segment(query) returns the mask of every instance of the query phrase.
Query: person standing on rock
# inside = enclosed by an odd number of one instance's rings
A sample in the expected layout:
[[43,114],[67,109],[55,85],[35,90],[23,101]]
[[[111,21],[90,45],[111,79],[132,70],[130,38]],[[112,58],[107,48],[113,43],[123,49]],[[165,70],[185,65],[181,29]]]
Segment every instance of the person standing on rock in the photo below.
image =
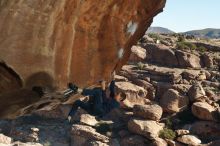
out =
[[126,94],[115,90],[115,82],[116,81],[112,80],[109,87],[110,92],[109,96],[106,96],[106,82],[104,81],[100,81],[100,87],[96,87],[92,89],[85,89],[81,90],[75,85],[73,85],[73,89],[77,90],[74,92],[80,93],[85,96],[89,96],[89,100],[86,102],[84,102],[80,100],[75,101],[70,112],[68,117],[69,121],[71,121],[71,117],[74,116],[74,115],[79,107],[87,111],[89,114],[101,117],[108,113],[113,109],[118,108],[120,108],[120,106],[123,106],[123,101],[125,100],[126,96]]

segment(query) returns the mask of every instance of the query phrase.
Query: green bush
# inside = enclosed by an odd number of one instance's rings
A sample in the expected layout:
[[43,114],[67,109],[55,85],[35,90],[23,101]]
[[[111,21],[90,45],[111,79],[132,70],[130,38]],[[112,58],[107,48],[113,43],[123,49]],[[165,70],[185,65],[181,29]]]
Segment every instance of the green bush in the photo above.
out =
[[180,35],[179,37],[178,35],[178,42],[185,42],[185,40],[184,36]]
[[198,46],[198,50],[203,53],[207,51],[207,50],[204,46],[200,46],[199,48]]
[[165,122],[166,127],[168,128],[172,128],[173,126],[173,124],[171,118],[167,118]]
[[176,135],[176,134],[173,130],[168,128],[165,128],[159,132],[159,137],[164,139],[168,139],[172,140],[175,139]]
[[190,42],[177,42],[177,48],[181,50],[196,50],[197,46],[196,48],[196,45]]
[[161,40],[161,37],[157,34],[153,33],[149,33],[151,34],[148,34],[148,36],[156,40]]
[[139,70],[143,70],[145,66],[145,64],[141,62],[139,62],[137,63],[137,67]]

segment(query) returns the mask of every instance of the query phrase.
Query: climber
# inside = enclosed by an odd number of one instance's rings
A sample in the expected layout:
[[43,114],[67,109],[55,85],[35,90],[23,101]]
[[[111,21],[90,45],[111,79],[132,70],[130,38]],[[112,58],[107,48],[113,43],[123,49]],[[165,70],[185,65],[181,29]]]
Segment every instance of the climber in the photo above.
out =
[[112,80],[109,87],[110,92],[109,96],[106,96],[106,85],[105,81],[101,81],[99,87],[96,87],[92,89],[84,89],[81,91],[76,87],[78,86],[72,85],[72,86],[76,92],[80,93],[85,96],[89,96],[89,100],[86,102],[84,102],[80,100],[75,101],[69,114],[68,119],[70,121],[71,121],[71,117],[75,114],[78,108],[79,107],[85,110],[90,114],[95,116],[102,117],[113,109],[118,108],[124,105],[123,102],[126,98],[126,94],[122,92],[116,91],[115,90],[115,82],[116,81]]

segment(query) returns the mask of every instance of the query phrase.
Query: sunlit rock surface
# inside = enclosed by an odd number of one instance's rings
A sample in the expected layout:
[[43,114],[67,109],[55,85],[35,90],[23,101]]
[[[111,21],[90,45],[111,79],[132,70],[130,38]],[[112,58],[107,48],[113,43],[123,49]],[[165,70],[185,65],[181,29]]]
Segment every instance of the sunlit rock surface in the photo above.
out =
[[0,79],[0,93],[23,86],[27,87],[42,86],[64,88],[68,82],[74,82],[79,85],[84,87],[95,83],[99,80],[104,79],[108,80],[111,72],[115,69],[119,69],[121,65],[125,63],[129,57],[131,47],[145,32],[152,22],[153,17],[161,11],[165,4],[165,0],[73,0],[17,0],[0,0]]

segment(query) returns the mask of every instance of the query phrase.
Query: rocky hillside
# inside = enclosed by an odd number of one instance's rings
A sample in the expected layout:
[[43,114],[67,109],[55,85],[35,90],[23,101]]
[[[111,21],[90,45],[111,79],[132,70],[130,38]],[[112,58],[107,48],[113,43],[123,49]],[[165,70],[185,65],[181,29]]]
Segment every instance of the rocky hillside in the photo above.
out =
[[174,31],[167,29],[169,28],[159,27],[149,27],[146,33],[151,33],[164,34],[171,34],[176,33]]
[[183,34],[192,35],[193,35],[197,37],[204,38],[220,38],[220,29],[208,28],[206,29],[198,30],[194,30],[186,32]]
[[[67,115],[70,109],[72,103],[79,95],[64,99],[58,92],[46,94],[39,102],[22,109],[22,114],[26,115],[13,120],[0,120],[0,142],[3,145],[13,145],[54,146],[146,146],[220,146],[220,110],[219,106],[220,100],[220,54],[219,47],[213,44],[218,42],[210,43],[179,35],[145,35],[136,46],[131,47],[132,54],[127,65],[123,66],[122,70],[115,76],[117,88],[126,93],[125,108],[114,110],[101,119],[97,119],[93,116],[89,115],[86,111],[79,109],[73,118],[72,125],[67,120]],[[35,111],[30,114],[26,114],[33,110]],[[81,100],[87,100],[83,96]],[[211,42],[216,40],[208,40]]]

